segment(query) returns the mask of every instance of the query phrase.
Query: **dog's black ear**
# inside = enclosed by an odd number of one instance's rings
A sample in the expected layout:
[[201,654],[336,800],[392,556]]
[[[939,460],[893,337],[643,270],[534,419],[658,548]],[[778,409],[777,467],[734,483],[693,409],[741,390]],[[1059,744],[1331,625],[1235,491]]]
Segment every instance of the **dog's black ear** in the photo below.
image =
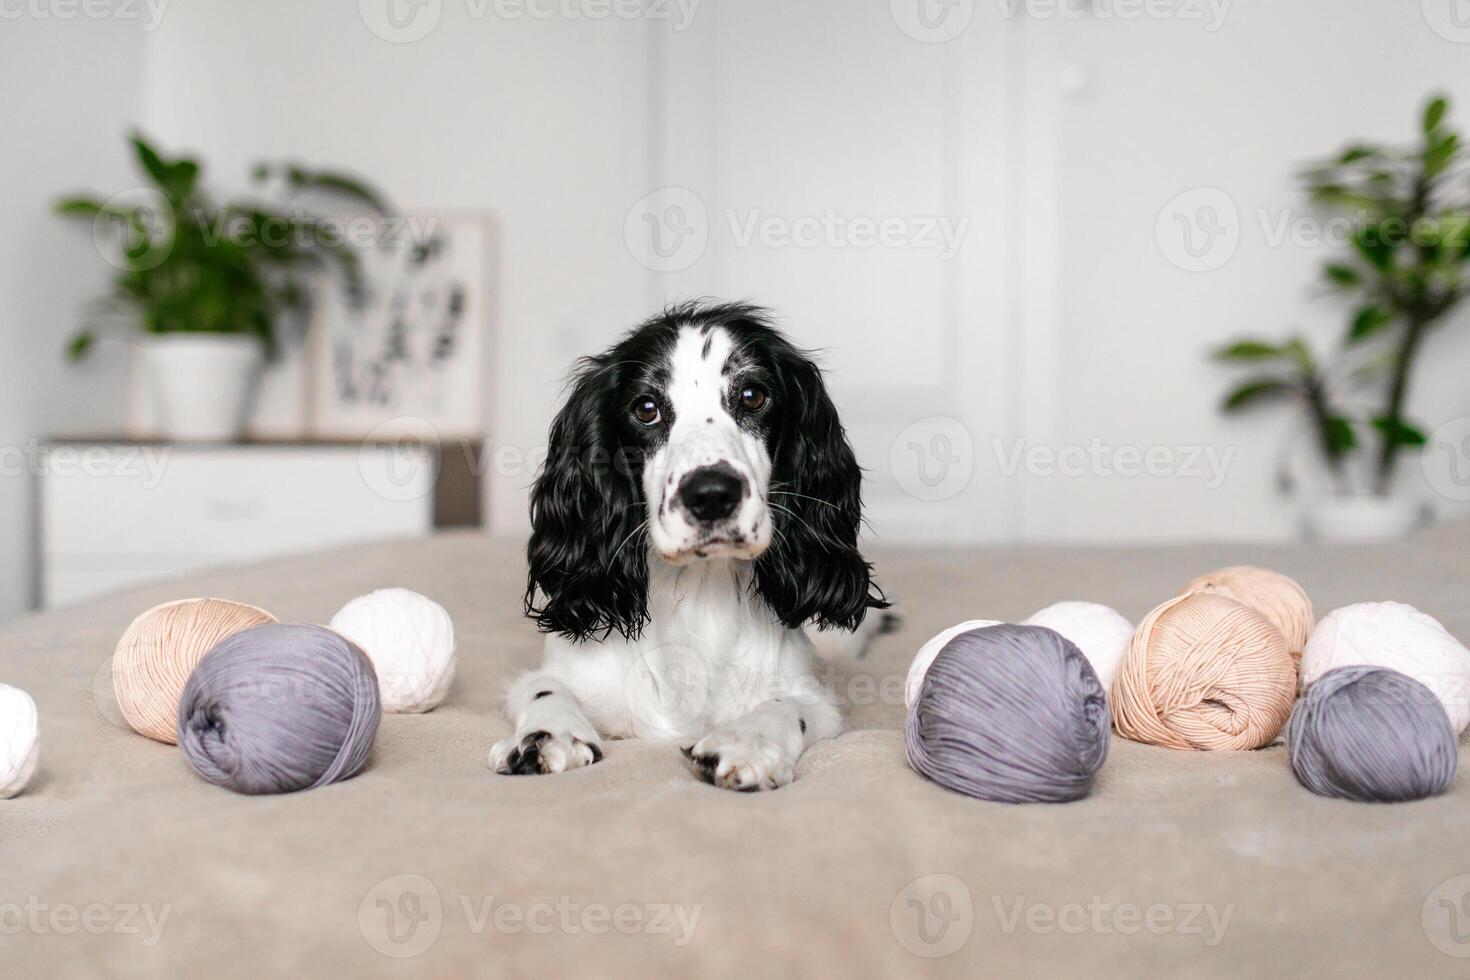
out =
[[796,629],[811,621],[822,627],[857,628],[869,608],[886,608],[889,604],[871,578],[871,567],[858,550],[861,515],[861,471],[817,366],[806,356],[781,342],[772,353],[776,363],[774,390],[780,415],[771,449],[773,467],[770,490],[775,532],[770,546],[755,562],[755,588],[785,626]]
[[642,461],[635,449],[624,445],[616,428],[617,414],[610,402],[617,396],[616,365],[595,357],[584,361],[566,403],[551,426],[547,459],[530,493],[532,533],[527,551],[529,572],[524,609],[543,632],[557,632],[575,640],[604,639],[614,630],[633,640],[647,621],[648,572],[641,473]]

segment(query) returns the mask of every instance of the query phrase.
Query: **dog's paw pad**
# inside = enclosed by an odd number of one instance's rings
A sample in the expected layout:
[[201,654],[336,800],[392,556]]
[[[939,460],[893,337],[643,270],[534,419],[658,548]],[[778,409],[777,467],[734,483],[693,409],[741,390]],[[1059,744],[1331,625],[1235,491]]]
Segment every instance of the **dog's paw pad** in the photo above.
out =
[[565,734],[557,734],[544,730],[536,730],[498,741],[492,748],[489,755],[489,765],[496,773],[518,775],[556,773],[591,765],[601,761],[603,757],[602,749],[595,743]]
[[692,746],[683,749],[683,755],[690,769],[702,779],[718,787],[743,792],[752,792],[775,789],[790,783],[794,777],[794,766],[776,746],[760,735],[743,735],[730,731],[711,733]]

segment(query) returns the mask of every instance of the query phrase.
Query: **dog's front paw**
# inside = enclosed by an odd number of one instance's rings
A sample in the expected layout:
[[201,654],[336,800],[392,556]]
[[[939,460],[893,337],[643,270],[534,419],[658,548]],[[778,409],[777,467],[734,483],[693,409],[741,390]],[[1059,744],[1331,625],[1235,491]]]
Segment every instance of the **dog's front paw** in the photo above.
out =
[[488,762],[491,769],[498,773],[515,775],[555,773],[588,766],[600,761],[604,755],[598,744],[565,734],[557,734],[544,730],[537,730],[498,741],[490,750]]
[[794,764],[776,746],[762,735],[743,733],[728,729],[709,734],[690,747],[683,749],[684,757],[694,773],[717,787],[746,792],[775,789],[790,783],[794,777]]

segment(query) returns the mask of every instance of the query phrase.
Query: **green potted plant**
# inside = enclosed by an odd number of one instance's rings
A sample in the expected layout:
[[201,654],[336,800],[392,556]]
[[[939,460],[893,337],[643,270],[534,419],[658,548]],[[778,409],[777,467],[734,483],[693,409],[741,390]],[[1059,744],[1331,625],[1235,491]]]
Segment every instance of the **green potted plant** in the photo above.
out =
[[1329,488],[1303,510],[1308,531],[1325,538],[1373,538],[1403,535],[1422,518],[1422,503],[1402,489],[1398,468],[1408,454],[1416,454],[1427,442],[1423,429],[1405,414],[1416,363],[1433,333],[1450,319],[1465,298],[1466,270],[1470,263],[1470,184],[1458,167],[1464,153],[1460,134],[1448,124],[1448,100],[1434,96],[1423,109],[1419,138],[1405,147],[1358,143],[1307,169],[1303,176],[1310,198],[1350,229],[1344,254],[1324,263],[1323,276],[1329,291],[1347,304],[1347,324],[1339,350],[1322,364],[1300,336],[1281,342],[1255,337],[1234,340],[1214,353],[1219,359],[1251,371],[1226,394],[1221,408],[1229,414],[1273,402],[1293,402],[1305,411]]
[[[288,210],[252,201],[215,203],[200,185],[201,165],[189,157],[168,159],[140,134],[130,141],[146,186],[103,199],[90,195],[69,196],[55,204],[59,214],[90,220],[98,250],[117,270],[110,292],[90,305],[85,322],[66,347],[72,359],[84,357],[100,332],[117,327],[143,333],[142,357],[162,436],[178,440],[225,441],[238,438],[247,423],[264,361],[275,353],[281,326],[286,317],[305,315],[320,271],[335,267],[350,300],[362,294],[356,259],[345,238],[340,221],[295,207]],[[309,171],[297,166],[260,166],[254,172],[258,184],[278,184],[294,197],[329,197],[345,205],[380,216],[385,210],[380,196],[367,185],[340,173]]]

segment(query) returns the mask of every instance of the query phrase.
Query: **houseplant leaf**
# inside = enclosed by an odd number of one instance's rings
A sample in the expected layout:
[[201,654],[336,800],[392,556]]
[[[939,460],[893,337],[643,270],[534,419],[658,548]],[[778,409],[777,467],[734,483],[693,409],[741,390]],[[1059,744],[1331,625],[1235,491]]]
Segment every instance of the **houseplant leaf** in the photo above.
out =
[[1435,131],[1443,120],[1448,108],[1447,98],[1437,96],[1426,105],[1422,120],[1422,129],[1425,134],[1429,134]]
[[1378,333],[1393,320],[1393,316],[1375,304],[1369,304],[1359,309],[1352,320],[1349,331],[1349,342],[1356,343],[1367,339]]
[[1216,350],[1213,355],[1217,359],[1235,361],[1256,361],[1283,357],[1283,349],[1277,345],[1260,340],[1244,339],[1229,344]]
[[1427,437],[1421,430],[1400,419],[1389,416],[1382,416],[1372,419],[1372,425],[1383,434],[1384,438],[1391,444],[1401,446],[1424,446],[1427,442]]
[[1295,390],[1291,385],[1278,379],[1257,379],[1243,383],[1228,393],[1222,403],[1221,410],[1228,413],[1238,411],[1254,403],[1270,397],[1284,396]]

